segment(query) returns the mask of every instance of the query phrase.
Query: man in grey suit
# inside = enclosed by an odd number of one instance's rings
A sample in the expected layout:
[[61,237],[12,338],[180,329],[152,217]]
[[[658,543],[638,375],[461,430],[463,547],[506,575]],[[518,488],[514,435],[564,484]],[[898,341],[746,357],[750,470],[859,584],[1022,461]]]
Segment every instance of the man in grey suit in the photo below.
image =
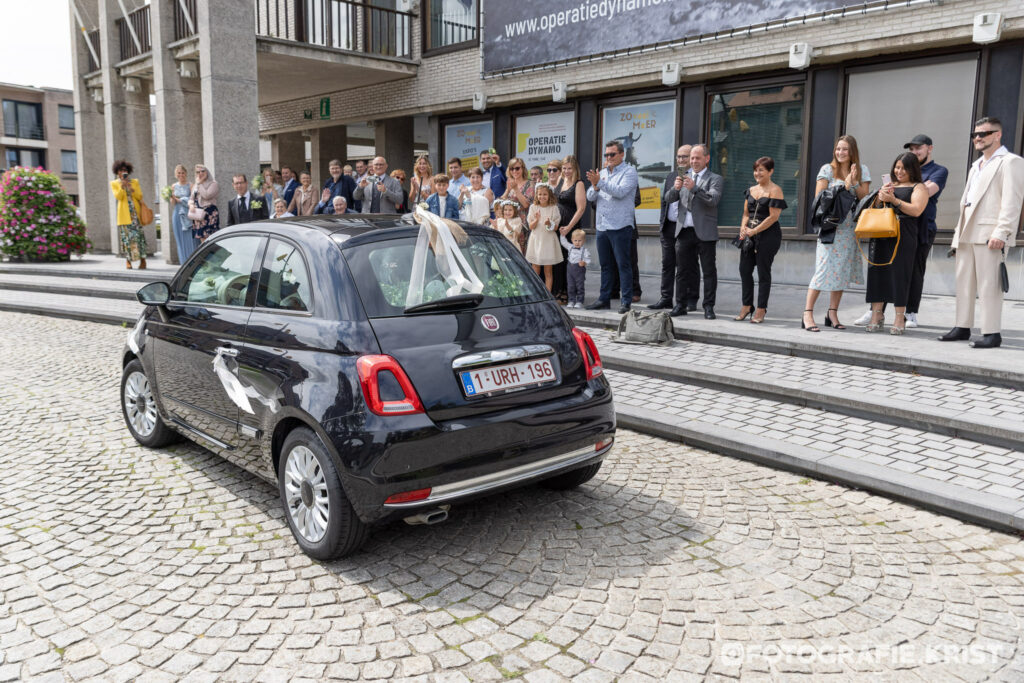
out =
[[397,213],[396,207],[403,202],[403,194],[401,186],[398,180],[387,175],[388,162],[382,157],[375,157],[370,164],[370,174],[359,182],[353,194],[354,200],[362,202],[361,213]]
[[710,157],[709,148],[704,144],[692,145],[690,156],[690,168],[685,176],[677,177],[673,187],[665,196],[666,203],[680,201],[676,231],[676,304],[669,315],[674,316],[686,314],[688,300],[696,297],[696,292],[689,291],[696,276],[698,261],[703,277],[704,298],[702,302],[705,319],[715,319],[714,309],[717,285],[716,250],[718,238],[718,205],[722,196],[724,179],[707,168]]

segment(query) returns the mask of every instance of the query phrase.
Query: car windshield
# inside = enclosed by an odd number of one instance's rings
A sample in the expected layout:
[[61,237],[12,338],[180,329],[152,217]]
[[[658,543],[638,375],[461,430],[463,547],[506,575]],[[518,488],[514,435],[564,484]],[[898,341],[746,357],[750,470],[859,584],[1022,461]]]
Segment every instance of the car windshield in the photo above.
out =
[[[442,263],[440,270],[433,249],[428,249],[423,263],[422,286],[418,282],[414,266],[418,238],[411,236],[369,243],[345,249],[344,253],[351,269],[367,314],[370,318],[401,316],[409,305],[442,300],[460,293],[457,284],[444,271],[451,272]],[[496,233],[493,237],[470,233],[458,248],[462,256],[461,263],[465,264],[482,287],[479,292],[484,298],[476,305],[474,297],[463,297],[466,306],[483,308],[534,302],[545,299],[548,295],[527,264],[506,239]]]

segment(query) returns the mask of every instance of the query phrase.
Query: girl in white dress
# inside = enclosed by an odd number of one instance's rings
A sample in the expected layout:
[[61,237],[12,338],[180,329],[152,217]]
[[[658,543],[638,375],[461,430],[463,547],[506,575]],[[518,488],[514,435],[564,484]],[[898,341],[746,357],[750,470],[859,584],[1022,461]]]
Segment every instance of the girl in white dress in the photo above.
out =
[[526,239],[525,229],[519,216],[519,203],[513,200],[503,199],[495,202],[494,210],[499,217],[491,220],[492,227],[500,232],[522,253],[525,251]]
[[543,269],[546,286],[550,292],[553,286],[553,277],[552,266],[563,261],[558,239],[558,230],[560,223],[560,213],[552,189],[547,184],[540,184],[535,187],[534,203],[530,207],[527,220],[530,233],[526,254],[527,261],[532,264],[536,273],[540,275]]

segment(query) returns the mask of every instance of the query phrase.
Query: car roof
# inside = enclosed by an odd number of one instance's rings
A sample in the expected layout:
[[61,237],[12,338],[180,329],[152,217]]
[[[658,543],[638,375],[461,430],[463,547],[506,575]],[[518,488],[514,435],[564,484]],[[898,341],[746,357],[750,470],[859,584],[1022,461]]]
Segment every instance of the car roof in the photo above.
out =
[[[258,227],[265,231],[273,233],[272,225],[287,226],[288,231],[306,229],[315,231],[327,236],[344,237],[344,248],[375,241],[383,237],[395,237],[407,232],[411,235],[417,235],[420,226],[415,223],[411,214],[346,214],[342,216],[328,215],[321,215],[264,220],[238,227]],[[493,231],[488,227],[466,222],[456,221],[469,232],[483,231],[487,235]],[[402,229],[400,233],[396,233],[395,228]]]

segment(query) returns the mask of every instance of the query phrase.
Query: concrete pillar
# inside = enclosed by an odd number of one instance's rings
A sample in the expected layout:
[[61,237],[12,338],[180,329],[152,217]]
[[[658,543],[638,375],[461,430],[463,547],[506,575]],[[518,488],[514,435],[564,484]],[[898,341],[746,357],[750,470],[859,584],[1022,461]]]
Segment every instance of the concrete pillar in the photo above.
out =
[[[414,122],[412,117],[401,117],[376,121],[374,128],[376,154],[387,159],[389,170],[404,169],[411,179],[414,160]],[[439,167],[436,159],[433,164],[436,171]]]
[[[117,0],[99,0],[99,22],[101,49],[105,137],[108,181],[114,179],[110,170],[115,160],[126,159],[134,166],[133,178],[138,179],[145,200],[151,207],[155,206],[154,190],[155,186],[151,114],[149,102],[151,82],[138,78],[139,91],[130,93],[125,90],[125,81],[118,74],[114,66],[120,59],[119,37],[114,21],[122,17]],[[107,193],[110,210],[110,240],[112,253],[121,253],[116,221],[116,204],[108,184]],[[154,224],[145,229],[148,253],[152,254],[158,248]]]
[[88,237],[95,253],[108,253],[112,249],[110,226],[113,222],[110,212],[109,198],[111,194],[108,182],[111,178],[107,162],[105,139],[105,126],[102,104],[93,100],[92,95],[85,87],[84,75],[89,72],[89,51],[85,41],[85,35],[80,31],[73,14],[71,20],[72,61],[75,80],[73,98],[75,117],[79,189],[78,203],[86,223]]
[[285,165],[290,166],[298,174],[305,166],[305,140],[301,133],[297,132],[281,133],[271,136],[271,158],[272,168],[278,170]]
[[329,177],[328,164],[331,159],[342,160],[342,166],[347,155],[347,130],[345,126],[333,126],[331,127],[319,128],[311,130],[311,170],[313,184],[319,188]]
[[[156,171],[158,188],[176,183],[174,168],[179,163],[186,167],[190,181],[194,176],[194,164],[203,163],[203,138],[199,133],[202,129],[202,105],[199,80],[195,78],[182,78],[171,50],[162,47],[174,41],[174,11],[178,3],[168,0],[151,4],[150,15],[152,33],[156,132],[156,145],[158,164]],[[173,204],[161,199],[159,211],[162,219],[161,250],[167,263],[178,264],[177,242],[172,219]]]
[[220,189],[217,205],[220,210],[222,226],[226,224],[228,200],[234,196],[230,180],[233,173],[243,173],[250,177],[259,171],[259,143],[255,21],[255,2],[198,2],[197,32],[199,37],[202,113],[203,151],[205,163],[217,179]]

